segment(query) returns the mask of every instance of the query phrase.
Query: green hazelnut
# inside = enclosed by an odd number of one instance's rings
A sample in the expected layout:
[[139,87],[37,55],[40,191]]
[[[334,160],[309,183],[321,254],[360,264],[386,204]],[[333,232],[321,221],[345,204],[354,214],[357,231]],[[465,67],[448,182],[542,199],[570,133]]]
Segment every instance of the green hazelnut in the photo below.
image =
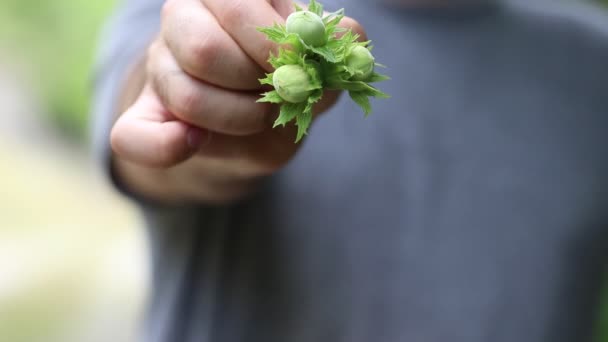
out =
[[298,34],[302,40],[308,45],[315,47],[317,47],[325,45],[327,41],[325,26],[322,19],[315,13],[308,11],[297,11],[288,16],[286,23],[286,32]]
[[366,47],[360,46],[355,46],[345,60],[346,65],[350,70],[354,71],[354,75],[352,76],[352,80],[359,81],[364,81],[370,78],[374,70],[375,60],[373,56],[370,51]]
[[311,83],[310,77],[302,67],[298,65],[284,65],[275,70],[273,77],[273,84],[275,89],[281,98],[288,102],[295,103],[299,103],[305,101],[313,91],[311,89],[310,91]]

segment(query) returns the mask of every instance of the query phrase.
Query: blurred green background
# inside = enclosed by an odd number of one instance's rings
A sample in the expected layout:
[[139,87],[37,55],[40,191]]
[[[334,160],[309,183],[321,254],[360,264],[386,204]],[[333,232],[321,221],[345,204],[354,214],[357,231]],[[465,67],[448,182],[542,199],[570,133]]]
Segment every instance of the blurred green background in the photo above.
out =
[[[146,290],[147,268],[143,239],[138,228],[139,221],[130,205],[111,193],[105,184],[100,183],[86,150],[91,70],[100,27],[114,5],[114,1],[60,0],[41,1],[27,0],[3,0],[0,4],[0,99],[9,122],[0,128],[0,162],[6,175],[0,182],[3,194],[0,198],[0,341],[23,342],[46,341],[103,341],[126,342],[134,339]],[[598,341],[608,341],[608,295],[598,321]]]
[[94,54],[100,26],[114,5],[114,1],[53,0],[49,1],[19,0],[3,0],[0,4],[0,29],[1,55],[9,54],[12,59],[20,61],[29,73],[28,77],[34,80],[35,91],[41,94],[48,117],[42,117],[63,131],[62,133],[78,140],[84,140],[86,129],[91,65]]
[[92,65],[100,28],[114,5],[114,1],[68,0],[0,0],[0,101],[3,113],[3,122],[0,126],[0,194],[0,328],[0,342],[135,342],[147,287],[147,268],[144,240],[138,216],[131,206],[113,193],[102,181],[87,149],[88,112]]

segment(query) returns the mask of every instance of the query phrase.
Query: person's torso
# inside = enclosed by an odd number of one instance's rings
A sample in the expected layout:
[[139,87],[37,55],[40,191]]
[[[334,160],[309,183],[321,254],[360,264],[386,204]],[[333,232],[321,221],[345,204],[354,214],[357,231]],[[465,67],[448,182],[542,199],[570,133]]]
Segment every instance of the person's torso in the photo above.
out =
[[262,192],[252,200],[221,212],[207,210],[183,228],[161,227],[163,223],[153,222],[157,288],[151,319],[159,341],[360,342],[419,341],[506,342],[585,341],[589,333],[608,240],[606,223],[608,157],[605,153],[608,101],[605,91],[608,80],[608,40],[581,23],[566,24],[562,18],[529,13],[516,7],[496,7],[464,14],[415,13],[361,2],[347,5],[347,14],[361,20],[373,42],[375,54],[393,80],[377,85],[392,95],[391,99],[373,101],[374,113],[366,119],[345,93],[336,107],[315,122],[300,152],[287,168],[271,178]]

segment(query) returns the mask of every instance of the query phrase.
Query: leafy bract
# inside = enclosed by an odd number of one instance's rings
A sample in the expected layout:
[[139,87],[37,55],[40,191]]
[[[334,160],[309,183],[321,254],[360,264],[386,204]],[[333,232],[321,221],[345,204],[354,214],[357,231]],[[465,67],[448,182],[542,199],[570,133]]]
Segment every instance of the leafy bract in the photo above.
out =
[[[313,118],[314,104],[321,100],[324,90],[343,90],[348,91],[350,98],[361,108],[367,117],[372,111],[370,97],[387,98],[390,96],[369,84],[391,79],[375,71],[368,78],[369,70],[362,78],[367,78],[363,80],[354,80],[355,76],[362,73],[347,66],[345,60],[357,45],[364,47],[371,51],[370,41],[359,41],[360,36],[351,30],[338,26],[344,17],[344,9],[329,13],[325,13],[321,4],[315,0],[310,0],[307,10],[320,16],[325,26],[326,44],[314,47],[307,44],[296,33],[289,33],[284,25],[277,23],[269,27],[257,28],[271,41],[279,45],[278,52],[269,54],[269,62],[274,69],[287,65],[301,65],[309,77],[308,87],[311,92],[305,101],[298,103],[291,103],[282,98],[274,89],[263,93],[258,102],[266,102],[280,105],[280,112],[273,127],[284,126],[294,121],[297,128],[296,143],[300,141],[307,133]],[[266,77],[259,80],[261,84],[273,87],[273,73],[268,73]],[[295,12],[306,10],[294,2]],[[377,67],[385,67],[377,62],[373,64]]]

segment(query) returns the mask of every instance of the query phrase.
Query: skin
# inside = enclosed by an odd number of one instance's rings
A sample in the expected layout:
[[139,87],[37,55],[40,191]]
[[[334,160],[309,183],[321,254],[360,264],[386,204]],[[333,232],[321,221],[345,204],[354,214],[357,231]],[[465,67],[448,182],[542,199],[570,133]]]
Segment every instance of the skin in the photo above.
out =
[[[277,51],[277,47],[254,28],[284,22],[292,10],[291,1],[284,0],[168,0],[162,8],[160,33],[150,45],[144,58],[132,68],[123,87],[117,108],[117,117],[111,133],[112,159],[113,172],[127,190],[137,195],[160,203],[171,204],[196,203],[225,204],[240,200],[254,192],[260,180],[278,171],[297,153],[301,144],[294,144],[296,129],[292,125],[279,129],[271,129],[278,112],[276,106],[254,102],[263,90],[257,80],[272,70],[267,61],[269,51]],[[339,93],[328,92],[314,110],[317,116],[334,105]],[[363,28],[353,19],[345,18],[340,25],[352,29],[366,39]]]

